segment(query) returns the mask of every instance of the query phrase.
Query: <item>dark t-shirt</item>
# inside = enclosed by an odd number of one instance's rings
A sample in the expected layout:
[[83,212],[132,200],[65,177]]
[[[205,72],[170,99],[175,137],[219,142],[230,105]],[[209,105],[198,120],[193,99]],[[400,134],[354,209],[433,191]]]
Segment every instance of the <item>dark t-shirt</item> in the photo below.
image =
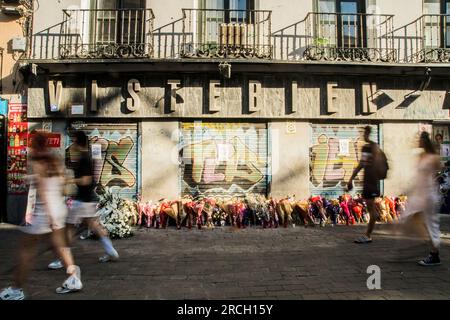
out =
[[363,146],[362,151],[361,159],[363,164],[364,170],[363,193],[363,197],[367,199],[375,198],[380,196],[380,181],[377,177],[373,164],[373,152],[376,147],[375,143],[371,142]]
[[[80,154],[80,158],[74,169],[74,175],[76,179],[87,176],[93,177],[93,166],[90,158],[88,152],[84,152]],[[90,185],[84,186],[77,185],[77,189],[76,200],[84,202],[93,202],[97,200],[97,197],[94,190],[95,189],[94,180]]]

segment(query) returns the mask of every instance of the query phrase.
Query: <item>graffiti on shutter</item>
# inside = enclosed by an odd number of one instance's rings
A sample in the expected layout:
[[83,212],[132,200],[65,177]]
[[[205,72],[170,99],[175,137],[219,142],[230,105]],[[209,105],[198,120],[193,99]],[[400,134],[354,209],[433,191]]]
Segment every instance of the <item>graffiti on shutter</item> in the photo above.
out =
[[[138,167],[137,124],[87,124],[83,129],[89,137],[90,147],[90,152],[94,166],[94,176],[97,187],[96,192],[101,194],[103,190],[107,189],[125,198],[133,198],[138,192],[138,185],[137,181]],[[73,143],[70,140],[66,152],[69,166],[73,167],[73,163],[76,158],[76,152],[73,147]]]
[[[364,125],[312,125],[312,145],[310,149],[310,189],[312,195],[321,195],[327,197],[337,197],[344,194],[349,180],[360,159],[362,146],[365,144],[363,136]],[[358,193],[362,193],[363,171],[361,171],[354,181],[354,192]],[[378,143],[378,130],[377,126],[372,126],[371,140]]]
[[181,151],[182,164],[181,183],[182,195],[207,195],[215,196],[219,195],[242,196],[249,193],[267,194],[267,169],[268,163],[267,158],[268,154],[267,141],[267,124],[226,123],[198,123],[182,123]]

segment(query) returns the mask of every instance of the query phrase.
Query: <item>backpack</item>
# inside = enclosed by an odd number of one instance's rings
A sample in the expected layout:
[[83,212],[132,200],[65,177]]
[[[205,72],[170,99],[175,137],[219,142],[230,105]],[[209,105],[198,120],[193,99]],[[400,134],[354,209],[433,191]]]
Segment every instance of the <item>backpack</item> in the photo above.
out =
[[387,173],[389,169],[387,158],[385,154],[381,148],[377,145],[375,144],[373,152],[373,166],[376,176],[379,180],[383,180],[387,178]]

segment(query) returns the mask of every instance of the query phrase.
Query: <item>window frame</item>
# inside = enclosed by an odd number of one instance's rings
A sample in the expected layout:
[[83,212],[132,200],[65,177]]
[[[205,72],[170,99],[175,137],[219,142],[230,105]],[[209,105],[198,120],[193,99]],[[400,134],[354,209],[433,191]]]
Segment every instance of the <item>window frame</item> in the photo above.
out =
[[[337,24],[338,32],[338,37],[337,42],[339,47],[344,48],[356,48],[354,47],[365,48],[367,45],[367,25],[366,20],[364,15],[362,15],[366,13],[366,0],[336,0],[336,10],[338,14]],[[348,24],[348,26],[353,26],[357,27],[356,38],[356,42],[354,45],[350,45],[343,43],[344,33],[344,29],[346,25],[343,22],[343,17],[347,14],[342,12],[342,4],[345,2],[356,2],[357,6],[356,21],[355,19],[354,24]],[[360,33],[362,29],[362,34]]]
[[[91,18],[91,42],[96,45],[105,45],[117,43],[118,44],[124,44],[124,27],[121,23],[121,21],[128,21],[130,18],[125,18],[124,14],[121,9],[146,9],[146,0],[139,0],[140,4],[139,7],[134,8],[126,7],[125,4],[126,0],[115,0],[114,8],[109,9],[107,8],[99,8],[99,0],[91,0],[90,6],[93,11]],[[93,30],[92,28],[97,28],[99,22],[97,21],[101,20],[98,15],[98,10],[118,10],[117,17],[111,17],[110,20],[116,20],[113,24],[115,29],[114,31],[114,35],[112,38],[108,37],[108,41],[101,41],[104,39],[99,39],[97,30]],[[137,40],[136,43],[142,43],[145,38],[145,34],[139,34],[135,36]],[[142,19],[146,19],[145,14],[136,20],[141,21]],[[102,22],[109,18],[104,19],[104,15]],[[100,33],[103,35],[103,31]]]

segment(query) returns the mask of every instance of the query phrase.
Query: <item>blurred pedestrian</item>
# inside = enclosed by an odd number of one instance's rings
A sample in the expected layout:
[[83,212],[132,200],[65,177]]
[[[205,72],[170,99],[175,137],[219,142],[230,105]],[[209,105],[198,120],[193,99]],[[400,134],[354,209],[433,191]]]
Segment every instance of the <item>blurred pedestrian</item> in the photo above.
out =
[[30,224],[22,228],[25,234],[21,244],[18,260],[18,264],[14,272],[14,282],[12,286],[3,290],[0,294],[0,300],[23,300],[25,296],[23,291],[23,287],[35,257],[37,244],[42,240],[44,235],[51,234],[52,244],[56,253],[60,256],[69,276],[56,291],[58,293],[65,293],[82,290],[81,273],[80,268],[75,265],[70,249],[67,245],[65,235],[65,222],[67,215],[67,209],[64,203],[63,189],[64,187],[63,166],[61,161],[47,149],[47,138],[44,133],[37,132],[32,135],[30,158],[33,175],[29,177],[29,181],[36,189],[36,197],[34,210],[27,219]]
[[441,168],[440,157],[437,152],[428,132],[422,132],[419,141],[419,147],[423,149],[418,162],[414,187],[408,195],[408,199],[405,212],[401,216],[401,222],[405,225],[412,222],[423,226],[431,241],[431,251],[428,257],[418,262],[423,266],[433,266],[441,264],[439,255],[440,239],[439,214],[440,202],[439,187],[436,177]]
[[365,200],[370,217],[367,229],[366,234],[356,239],[354,243],[363,244],[372,243],[372,234],[378,217],[375,205],[375,199],[380,196],[380,181],[385,178],[388,170],[387,161],[385,156],[378,144],[370,140],[371,130],[373,129],[369,126],[366,126],[364,130],[364,139],[366,143],[362,148],[361,157],[360,161],[357,167],[354,171],[348,183],[348,189],[350,192],[353,188],[353,181],[362,169],[364,169],[363,192],[362,196]]
[[[67,183],[75,184],[77,188],[76,194],[70,210],[67,221],[68,230],[67,235],[69,243],[73,243],[75,231],[75,225],[85,222],[89,229],[99,237],[106,254],[99,258],[100,262],[114,261],[119,259],[119,255],[113,246],[106,229],[100,224],[97,212],[97,206],[98,198],[95,192],[95,185],[93,169],[93,164],[89,152],[88,138],[83,131],[75,131],[73,135],[73,154],[71,155],[75,161],[74,170],[74,179],[68,179]],[[49,269],[58,269],[62,267],[61,259],[57,259],[49,264]]]

